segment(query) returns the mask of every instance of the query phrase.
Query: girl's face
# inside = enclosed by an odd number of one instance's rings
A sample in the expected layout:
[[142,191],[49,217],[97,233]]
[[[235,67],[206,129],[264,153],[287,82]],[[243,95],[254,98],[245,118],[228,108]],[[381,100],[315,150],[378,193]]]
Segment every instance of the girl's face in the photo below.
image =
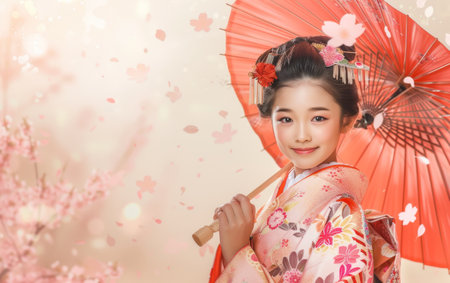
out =
[[349,123],[346,127],[341,128],[340,121],[341,109],[332,96],[320,86],[317,80],[307,79],[295,81],[284,87],[277,90],[272,110],[272,124],[277,143],[281,151],[294,165],[296,175],[302,173],[304,170],[309,169],[321,164],[336,161],[336,149],[341,133],[345,133],[352,127],[355,117],[344,117],[344,124]]

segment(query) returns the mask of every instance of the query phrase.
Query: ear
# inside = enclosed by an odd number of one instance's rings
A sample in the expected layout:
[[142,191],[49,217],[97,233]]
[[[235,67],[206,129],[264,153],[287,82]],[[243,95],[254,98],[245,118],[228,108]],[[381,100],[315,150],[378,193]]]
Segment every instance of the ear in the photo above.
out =
[[346,133],[352,129],[355,121],[358,116],[359,115],[355,115],[353,116],[344,116],[343,119],[343,125],[341,131],[341,133]]

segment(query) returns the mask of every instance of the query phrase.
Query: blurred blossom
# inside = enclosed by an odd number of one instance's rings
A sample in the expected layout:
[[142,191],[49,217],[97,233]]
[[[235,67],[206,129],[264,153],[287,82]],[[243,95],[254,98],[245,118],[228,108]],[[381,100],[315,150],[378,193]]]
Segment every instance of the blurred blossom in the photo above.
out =
[[[45,282],[81,282],[87,279],[103,282],[107,279],[116,277],[121,274],[121,269],[112,263],[104,264],[92,274],[88,274],[83,267],[75,265],[71,267],[55,265],[49,269],[38,264],[35,244],[43,230],[56,228],[69,216],[73,216],[77,210],[106,196],[113,184],[117,184],[119,179],[110,172],[98,172],[94,170],[82,188],[78,188],[61,177],[58,181],[52,183],[46,180],[46,175],[38,176],[37,148],[39,145],[32,136],[32,123],[24,119],[19,125],[15,125],[10,117],[6,116],[0,128],[0,230],[4,236],[0,237],[0,282],[35,282],[44,277],[49,279]],[[19,157],[24,157],[35,166],[37,182],[30,185],[19,177],[11,163]]]
[[32,57],[39,57],[43,56],[46,52],[48,48],[48,45],[46,39],[39,33],[33,33],[35,34],[30,34],[25,37],[23,42],[25,51]]

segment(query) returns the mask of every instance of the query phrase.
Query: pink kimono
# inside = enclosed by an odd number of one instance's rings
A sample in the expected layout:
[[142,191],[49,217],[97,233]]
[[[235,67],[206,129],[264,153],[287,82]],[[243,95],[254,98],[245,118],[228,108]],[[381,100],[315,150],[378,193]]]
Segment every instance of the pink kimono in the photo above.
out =
[[[293,179],[294,172],[292,170],[278,185],[272,197],[258,212],[250,243],[239,250],[226,267],[221,266],[221,273],[215,282],[249,282],[304,282],[321,283],[344,282],[375,282],[373,276],[374,272],[382,282],[399,282],[399,256],[391,217],[371,211],[364,212],[359,204],[368,185],[366,176],[353,166],[333,162],[310,169]],[[367,225],[366,216],[370,215],[373,224]],[[376,248],[376,255],[374,260],[372,243]]]

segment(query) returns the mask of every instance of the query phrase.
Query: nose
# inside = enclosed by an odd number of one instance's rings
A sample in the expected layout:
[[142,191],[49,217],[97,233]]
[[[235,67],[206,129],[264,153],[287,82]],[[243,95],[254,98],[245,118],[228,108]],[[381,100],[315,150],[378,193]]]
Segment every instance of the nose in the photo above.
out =
[[303,123],[298,123],[296,131],[296,141],[301,143],[311,141],[311,137],[309,129],[307,124]]

